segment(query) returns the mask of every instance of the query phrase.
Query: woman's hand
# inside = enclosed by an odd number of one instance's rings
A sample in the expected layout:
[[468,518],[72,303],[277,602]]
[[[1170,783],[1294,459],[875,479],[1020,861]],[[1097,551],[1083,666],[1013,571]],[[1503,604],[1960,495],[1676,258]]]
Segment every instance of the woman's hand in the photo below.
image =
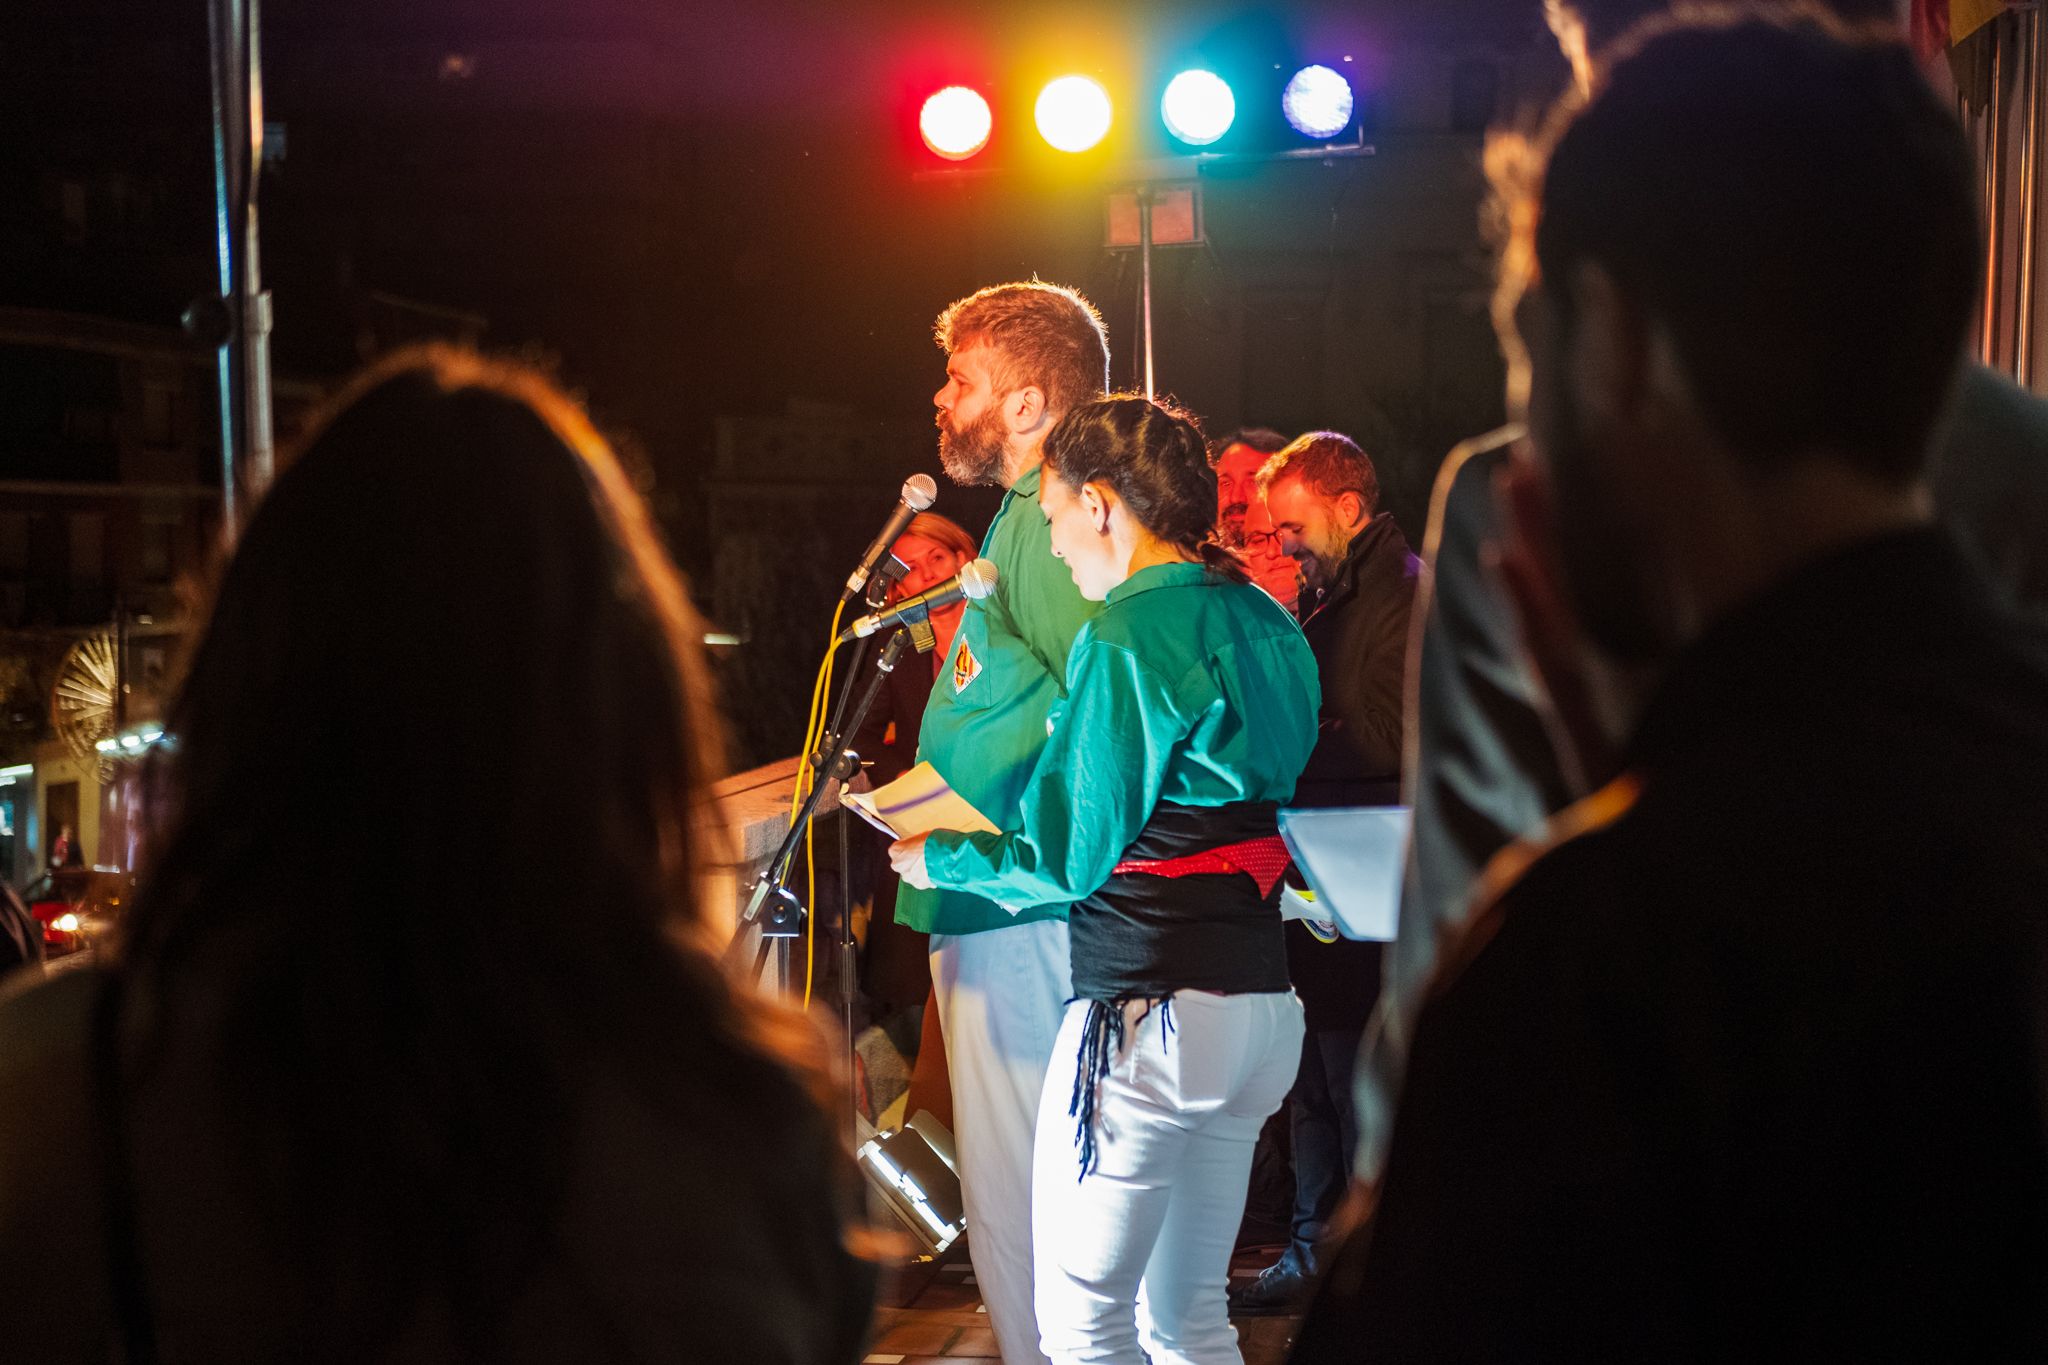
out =
[[927,871],[925,851],[929,834],[921,834],[909,839],[891,843],[888,852],[891,865],[903,883],[918,889],[932,889],[934,884]]

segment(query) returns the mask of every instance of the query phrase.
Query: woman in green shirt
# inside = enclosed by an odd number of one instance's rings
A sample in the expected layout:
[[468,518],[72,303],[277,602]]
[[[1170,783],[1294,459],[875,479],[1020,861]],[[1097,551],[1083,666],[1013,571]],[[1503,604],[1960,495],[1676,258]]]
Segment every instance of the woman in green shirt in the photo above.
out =
[[1313,658],[1295,622],[1212,537],[1216,488],[1200,431],[1186,415],[1141,397],[1113,397],[1074,409],[1047,438],[1040,503],[1053,543],[1084,597],[1106,604],[1078,636],[1067,664],[1067,699],[1049,719],[1050,736],[1023,797],[1018,826],[1000,835],[941,832],[892,846],[892,858],[907,881],[943,888],[970,885],[1014,909],[1069,903],[1074,987],[1039,1110],[1032,1189],[1038,1316],[1043,1350],[1056,1361],[1210,1361],[1239,1359],[1224,1300],[1228,1263],[1259,1125],[1281,1103],[1297,1068],[1303,1020],[1287,978],[1276,885],[1287,860],[1274,826],[1314,743],[1319,695]]

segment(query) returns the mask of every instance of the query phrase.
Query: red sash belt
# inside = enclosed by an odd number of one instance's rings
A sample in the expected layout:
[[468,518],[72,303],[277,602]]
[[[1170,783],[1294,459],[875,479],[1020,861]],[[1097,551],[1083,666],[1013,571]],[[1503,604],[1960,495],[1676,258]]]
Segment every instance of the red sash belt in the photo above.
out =
[[1292,860],[1283,839],[1275,834],[1230,844],[1193,854],[1162,860],[1128,859],[1119,862],[1113,869],[1113,874],[1142,874],[1173,878],[1195,875],[1241,873],[1252,877],[1262,897],[1268,896]]

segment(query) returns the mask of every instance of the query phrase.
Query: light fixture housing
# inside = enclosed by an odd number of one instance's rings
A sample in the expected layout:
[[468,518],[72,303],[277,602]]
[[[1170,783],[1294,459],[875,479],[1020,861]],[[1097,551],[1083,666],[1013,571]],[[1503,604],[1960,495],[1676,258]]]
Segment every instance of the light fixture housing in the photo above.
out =
[[952,1134],[936,1119],[922,1109],[902,1129],[876,1135],[860,1145],[855,1157],[871,1188],[932,1254],[948,1249],[967,1227]]

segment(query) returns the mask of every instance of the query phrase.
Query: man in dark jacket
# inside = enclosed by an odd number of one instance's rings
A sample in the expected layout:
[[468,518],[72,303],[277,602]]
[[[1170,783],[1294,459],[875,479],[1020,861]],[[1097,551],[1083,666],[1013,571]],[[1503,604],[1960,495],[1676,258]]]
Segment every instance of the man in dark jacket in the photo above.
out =
[[[1378,479],[1367,453],[1340,433],[1318,432],[1300,437],[1273,456],[1258,478],[1282,548],[1300,564],[1305,583],[1303,629],[1316,659],[1323,698],[1317,743],[1296,788],[1294,805],[1318,807],[1397,803],[1401,765],[1403,672],[1410,614],[1420,565],[1389,514],[1378,511]],[[1305,1008],[1307,1027],[1300,1070],[1289,1103],[1296,1191],[1289,1247],[1280,1259],[1234,1297],[1233,1308],[1242,1314],[1291,1310],[1304,1301],[1317,1271],[1317,1249],[1347,1185],[1358,1140],[1351,1081],[1360,1041],[1377,996],[1382,967],[1382,944],[1321,940],[1298,920],[1287,925],[1290,976]]]
[[1422,1004],[1376,1209],[1305,1325],[1296,1360],[2041,1359],[2048,1356],[2048,997],[2041,887],[2048,882],[2048,642],[1932,520],[1927,451],[1956,374],[1979,267],[1973,179],[1965,140],[1902,46],[1817,19],[1755,18],[1663,25],[1624,45],[1584,108],[1562,110],[1502,184],[1514,237],[1499,311],[1535,456],[1508,483],[1514,595],[1537,643],[1566,615],[1582,625],[1589,666],[1623,665],[1648,679],[1648,702],[1628,715],[1617,778],[1492,863],[1472,922],[1447,952]]
[[[1460,444],[1439,469],[1424,541],[1424,576],[1409,728],[1413,769],[1405,775],[1414,821],[1396,942],[1390,946],[1377,1015],[1360,1068],[1361,1149],[1357,1173],[1368,1184],[1378,1176],[1415,1016],[1441,947],[1466,921],[1474,879],[1491,857],[1577,796],[1546,729],[1533,678],[1523,663],[1508,600],[1485,556],[1499,540],[1501,512],[1493,488],[1519,426]],[[1936,437],[1929,477],[1936,513],[2025,610],[2048,617],[2048,402],[1979,363],[1967,366]],[[1543,7],[1582,90],[1591,89],[1601,53],[1611,50],[1633,24],[1668,10],[1669,0],[1549,0]],[[1891,0],[1825,0],[1825,7],[1851,20],[1896,18]]]

